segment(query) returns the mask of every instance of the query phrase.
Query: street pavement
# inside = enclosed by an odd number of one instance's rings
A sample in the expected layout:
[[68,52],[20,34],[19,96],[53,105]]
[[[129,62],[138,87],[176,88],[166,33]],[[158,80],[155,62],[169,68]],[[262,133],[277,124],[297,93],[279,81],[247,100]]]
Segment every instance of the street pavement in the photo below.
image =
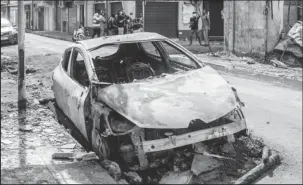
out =
[[[248,123],[248,127],[252,130],[253,136],[262,138],[267,145],[281,153],[283,160],[281,165],[273,171],[266,174],[263,177],[258,183],[302,183],[302,89],[294,88],[287,88],[274,85],[274,83],[269,83],[248,79],[238,77],[230,74],[222,73],[223,77],[230,82],[230,84],[236,88],[241,99],[245,102],[246,106],[244,110]],[[46,55],[50,53],[57,53],[61,54],[68,45],[72,44],[71,42],[53,39],[26,33],[25,42],[25,48],[26,56]],[[7,54],[17,53],[17,46],[6,46],[2,48],[1,52],[6,55]],[[54,62],[55,64],[49,63],[51,69],[60,61],[47,61],[50,62]]]

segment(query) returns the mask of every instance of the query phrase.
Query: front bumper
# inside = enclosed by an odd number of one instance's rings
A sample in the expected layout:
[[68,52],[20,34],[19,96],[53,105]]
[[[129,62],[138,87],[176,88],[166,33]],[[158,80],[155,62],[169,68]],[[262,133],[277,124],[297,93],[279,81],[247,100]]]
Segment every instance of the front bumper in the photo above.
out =
[[188,133],[176,136],[172,136],[168,138],[154,140],[146,141],[142,141],[142,146],[144,153],[147,153],[160,151],[167,150],[192,144],[221,137],[237,133],[243,130],[247,129],[246,123],[244,119],[239,121],[234,122],[224,125],[206,129],[201,130]]
[[1,34],[1,43],[11,43],[17,41],[17,34],[15,33],[16,34],[7,35],[3,35],[3,37]]

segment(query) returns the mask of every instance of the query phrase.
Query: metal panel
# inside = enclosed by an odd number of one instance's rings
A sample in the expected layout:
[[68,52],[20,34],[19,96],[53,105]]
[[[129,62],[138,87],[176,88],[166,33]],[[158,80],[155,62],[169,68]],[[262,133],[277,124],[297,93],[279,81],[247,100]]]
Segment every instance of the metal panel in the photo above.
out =
[[[155,32],[170,38],[177,38],[178,36],[178,2],[147,2],[145,8],[145,16],[144,20],[145,22],[144,26],[145,26],[144,30],[148,32]],[[139,0],[136,3],[136,16],[140,16],[140,14],[142,11],[142,5]]]

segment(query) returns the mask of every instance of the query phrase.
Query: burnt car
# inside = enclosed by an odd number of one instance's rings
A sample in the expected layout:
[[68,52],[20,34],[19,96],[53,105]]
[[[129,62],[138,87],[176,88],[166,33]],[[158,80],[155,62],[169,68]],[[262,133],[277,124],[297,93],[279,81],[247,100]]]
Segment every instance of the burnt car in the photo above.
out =
[[1,18],[1,44],[8,43],[13,44],[17,44],[18,40],[18,34],[16,26],[11,24],[9,20],[5,18]]
[[241,110],[242,104],[235,89],[212,68],[206,65],[184,47],[163,36],[156,33],[141,32],[132,34],[104,37],[77,42],[65,50],[60,63],[55,69],[52,76],[53,83],[52,88],[57,106],[75,126],[94,150],[101,160],[119,156],[127,165],[143,169],[153,166],[155,161],[178,148],[192,145],[199,142],[246,132],[247,128],[245,118]]

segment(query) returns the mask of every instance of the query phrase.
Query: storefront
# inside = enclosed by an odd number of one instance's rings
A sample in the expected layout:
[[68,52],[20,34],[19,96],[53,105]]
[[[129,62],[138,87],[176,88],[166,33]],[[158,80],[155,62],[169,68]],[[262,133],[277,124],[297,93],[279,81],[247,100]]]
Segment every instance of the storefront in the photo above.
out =
[[[146,1],[144,5],[144,11],[145,9],[144,16],[144,31],[149,32],[155,32],[163,35],[170,38],[177,38],[178,36],[178,2],[164,1],[156,1],[158,2],[150,1]],[[140,0],[136,0],[136,16],[139,17],[143,11],[142,3],[144,3],[144,2]]]

